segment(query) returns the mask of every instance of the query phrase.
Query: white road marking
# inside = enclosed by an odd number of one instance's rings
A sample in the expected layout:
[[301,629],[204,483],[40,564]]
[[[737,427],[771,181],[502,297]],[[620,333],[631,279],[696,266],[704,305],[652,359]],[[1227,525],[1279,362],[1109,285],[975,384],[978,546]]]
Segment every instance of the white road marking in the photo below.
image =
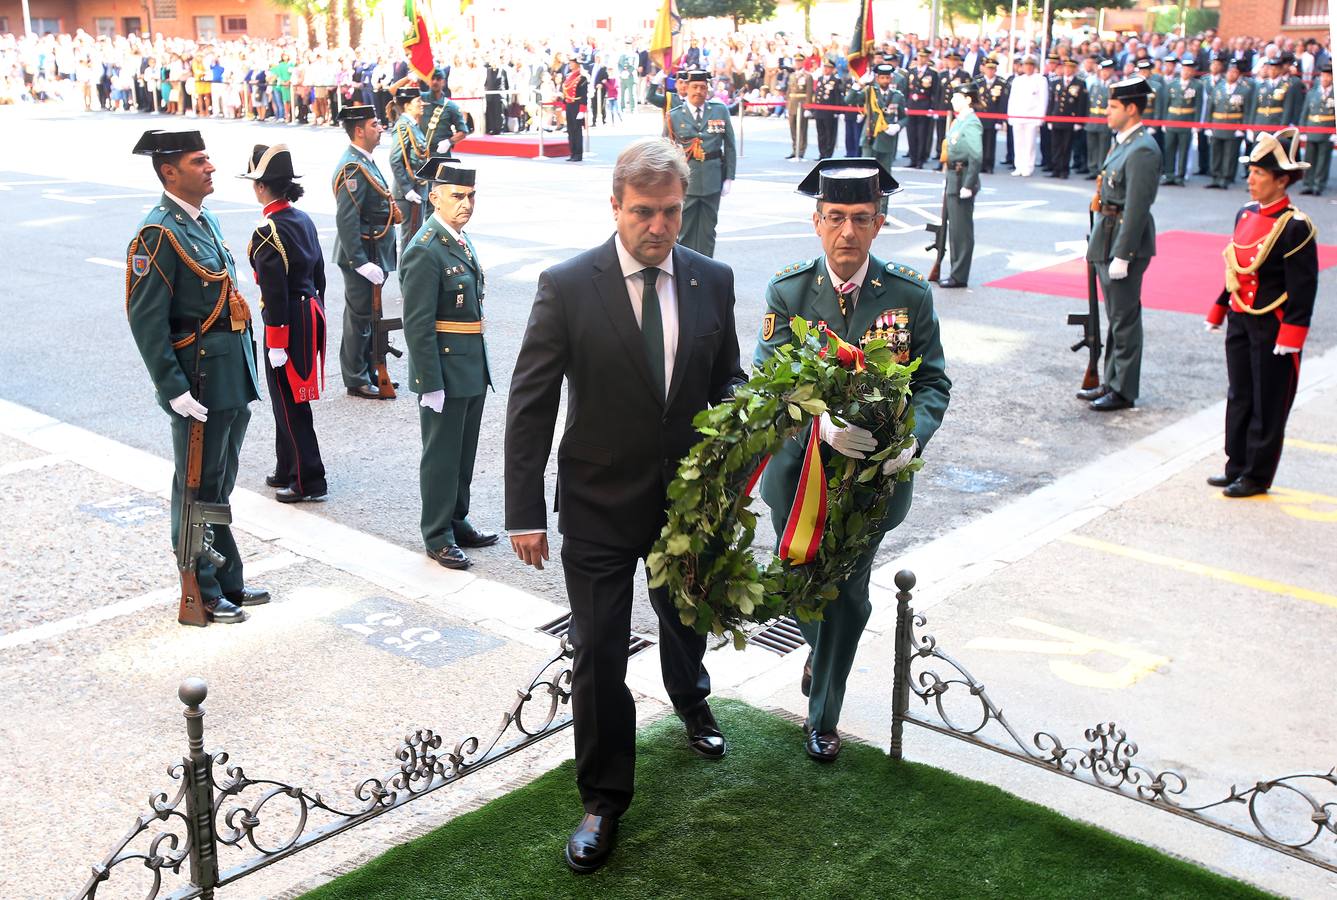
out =
[[85,261],[89,263],[120,269],[124,268],[126,264],[124,260],[116,260],[99,257],[88,257]]
[[141,191],[129,193],[92,196],[70,195],[59,192],[49,191],[43,193],[42,200],[57,200],[84,205],[93,205],[100,201],[128,199],[157,199],[160,195],[149,194]]
[[68,459],[62,454],[48,454],[36,458],[10,463],[0,467],[0,477],[44,468],[61,463]]
[[81,220],[87,217],[80,215],[64,215],[35,219],[31,219],[20,223],[21,227],[43,227]]

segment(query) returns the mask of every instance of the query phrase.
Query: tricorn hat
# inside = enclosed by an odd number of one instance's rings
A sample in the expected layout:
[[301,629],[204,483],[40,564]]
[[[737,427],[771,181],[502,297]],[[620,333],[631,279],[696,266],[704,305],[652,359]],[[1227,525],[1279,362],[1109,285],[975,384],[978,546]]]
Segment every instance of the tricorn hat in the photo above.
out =
[[705,69],[689,69],[679,75],[679,79],[689,83],[696,82],[709,82],[709,74]]
[[883,63],[873,67],[875,75],[885,75],[889,76],[894,75],[896,70],[894,65]]
[[952,94],[960,94],[966,96],[972,100],[976,99],[979,94],[979,87],[973,82],[962,82],[953,87]]
[[1150,69],[1154,67],[1154,61],[1147,57],[1136,59],[1135,66],[1138,69]]
[[431,156],[415,173],[418,178],[432,182],[470,186],[475,184],[477,170],[459,167],[460,160],[450,156],[438,156]]
[[131,152],[137,155],[172,154],[189,152],[204,151],[206,147],[198,130],[173,132],[153,129],[144,132]]
[[[1309,168],[1310,163],[1298,160],[1299,132],[1295,126],[1290,126],[1273,133],[1260,132],[1250,153],[1239,158],[1239,162],[1276,172],[1299,172]],[[1289,140],[1289,145],[1282,143]]]
[[422,92],[420,88],[416,87],[407,86],[398,88],[395,93],[395,100],[398,102],[408,102],[421,97]]
[[285,144],[277,144],[270,146],[256,144],[253,149],[247,171],[237,177],[263,182],[291,180],[301,177],[294,174],[291,154]]
[[833,158],[819,161],[798,186],[796,192],[828,202],[845,204],[876,203],[899,190],[899,184],[894,178],[875,158]]
[[1123,102],[1132,99],[1149,95],[1152,91],[1148,81],[1140,76],[1134,76],[1115,83],[1110,87],[1110,99]]
[[342,122],[371,120],[376,117],[374,108],[370,105],[349,105],[343,107],[339,113],[338,119]]

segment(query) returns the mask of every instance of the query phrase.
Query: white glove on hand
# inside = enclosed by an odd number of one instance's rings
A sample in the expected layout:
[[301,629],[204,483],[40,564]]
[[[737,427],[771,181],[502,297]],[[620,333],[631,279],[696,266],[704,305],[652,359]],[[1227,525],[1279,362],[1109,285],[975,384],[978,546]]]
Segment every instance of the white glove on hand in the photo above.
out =
[[1053,127],[1053,123],[1046,123],[1046,130],[1048,130],[1052,131]]
[[207,421],[207,408],[198,402],[190,393],[187,392],[169,401],[170,408],[181,416],[194,418],[202,422]]
[[898,135],[902,127],[898,124],[892,124],[887,129],[888,133],[894,136]]
[[577,121],[581,121],[581,122],[585,121],[586,115],[584,112],[579,112],[576,117]]
[[1205,129],[1203,132],[1204,136],[1209,140],[1213,138],[1214,134],[1213,129]]
[[1204,321],[1204,330],[1210,333],[1221,332],[1221,325],[1208,321]]
[[283,367],[288,362],[289,356],[285,349],[281,348],[271,348],[266,351],[271,368],[276,369]]
[[1109,264],[1109,276],[1111,280],[1121,280],[1127,277],[1129,268],[1129,261],[1116,257],[1111,260]]
[[1005,132],[1006,128],[1006,124],[1001,122],[997,123],[995,127],[997,132]]
[[971,189],[962,187],[959,191],[959,195],[960,199],[969,199],[973,196],[973,192]]
[[1301,353],[1301,348],[1287,346],[1280,344],[1275,344],[1273,351],[1274,355],[1280,356]]
[[862,459],[876,450],[876,441],[869,430],[853,425],[841,427],[834,424],[829,414],[822,414],[819,431],[821,440],[843,455],[857,459]]
[[1157,129],[1153,126],[1148,126],[1147,130],[1148,134],[1152,135],[1156,134]]
[[899,472],[905,468],[913,461],[918,450],[917,438],[914,438],[912,444],[895,457],[885,460],[882,465],[882,474],[891,475]]
[[1247,141],[1251,140],[1251,138],[1245,131],[1241,130],[1236,130],[1233,135],[1237,138],[1243,138]]
[[430,392],[420,395],[420,407],[428,408],[437,413],[441,413],[443,409],[445,397],[445,393],[443,389]]
[[727,196],[730,192],[733,183],[733,179],[727,179],[722,182],[721,191],[721,196]]
[[1074,128],[1075,131],[1079,132],[1083,130],[1084,126],[1083,124],[1076,124]]
[[405,193],[406,199],[413,203],[421,203],[422,201],[421,196],[414,190],[410,190]]
[[378,265],[368,262],[356,267],[355,271],[374,285],[381,285],[385,280],[385,275],[383,270]]

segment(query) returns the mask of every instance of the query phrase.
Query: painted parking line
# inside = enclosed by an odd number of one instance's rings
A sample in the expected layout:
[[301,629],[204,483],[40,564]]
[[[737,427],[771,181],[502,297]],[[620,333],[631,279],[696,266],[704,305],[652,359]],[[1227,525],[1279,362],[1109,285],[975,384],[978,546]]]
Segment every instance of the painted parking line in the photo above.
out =
[[1284,442],[1285,449],[1299,449],[1328,454],[1337,454],[1337,444],[1316,442],[1287,437]]
[[1063,659],[1050,659],[1048,668],[1060,679],[1077,686],[1112,690],[1129,687],[1161,668],[1169,665],[1171,660],[1128,645],[1113,642],[1028,618],[1013,618],[1008,625],[1045,635],[1054,640],[1042,640],[1031,638],[985,637],[969,640],[966,649],[1065,657],[1084,657],[1097,653],[1104,653],[1123,661],[1120,667],[1112,671],[1106,671],[1078,661]]
[[1066,543],[1184,572],[1279,595],[1327,606],[1337,608],[1337,596],[1250,575],[1138,549],[1079,535],[1069,534],[1058,539]]
[[90,257],[85,260],[88,263],[120,269],[124,269],[126,265],[125,260],[116,260],[100,257]]
[[1233,503],[1246,502],[1273,506],[1291,517],[1311,522],[1328,523],[1337,523],[1337,497],[1295,489],[1273,486],[1268,493],[1246,498],[1228,498],[1223,495],[1218,495],[1218,500],[1227,500]]

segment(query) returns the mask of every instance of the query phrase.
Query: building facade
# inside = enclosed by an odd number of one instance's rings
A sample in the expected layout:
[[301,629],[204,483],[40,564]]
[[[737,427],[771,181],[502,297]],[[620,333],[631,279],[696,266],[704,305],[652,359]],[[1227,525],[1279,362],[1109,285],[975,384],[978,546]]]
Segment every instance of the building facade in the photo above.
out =
[[[29,7],[33,33],[73,33],[80,28],[91,35],[161,34],[165,36],[203,40],[236,40],[245,37],[273,39],[294,34],[300,26],[296,15],[267,0],[30,0]],[[24,26],[21,0],[0,0],[0,32],[22,33]]]

